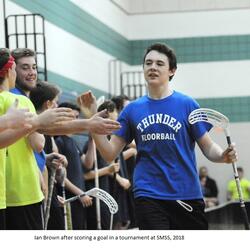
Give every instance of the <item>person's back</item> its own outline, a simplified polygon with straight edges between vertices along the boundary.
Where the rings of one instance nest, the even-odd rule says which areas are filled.
[[[66,193],[66,197],[69,198],[85,191],[86,191],[85,187],[85,183],[83,167],[81,156],[82,155],[82,151],[78,146],[75,140],[69,135],[63,135],[56,138],[56,142],[59,152],[64,155],[67,159],[68,163],[67,172],[67,180],[69,180],[65,182]],[[73,201],[71,204],[71,210],[73,229],[86,229],[86,210],[83,206],[87,207],[92,205],[92,200],[89,196],[85,195],[79,200]],[[72,109],[75,114],[79,118],[80,110],[76,105],[69,103],[61,103],[58,107],[67,107]]]
[[[67,157],[68,162],[67,173],[67,177],[72,183],[78,187],[83,190],[84,189],[83,170],[80,155],[81,157],[81,153],[74,139],[69,136],[65,135],[61,136],[56,137],[56,143],[58,147],[60,153]]]
[[[97,223],[96,204],[96,200],[93,201],[93,206],[87,208],[87,229],[90,230],[97,230]],[[110,213],[108,208],[106,204],[101,201],[100,202],[101,226],[102,231],[103,230],[108,230],[110,226]],[[112,194],[111,189],[112,188],[110,184],[109,175],[105,175],[99,176],[99,174],[98,173],[99,188],[107,192],[108,193]],[[108,166],[108,163],[104,161],[99,152],[97,150],[96,152],[97,158],[97,162],[98,170],[102,170],[104,168]],[[86,190],[89,190],[96,187],[95,180],[93,177],[92,179],[88,179],[85,181],[86,185]],[[85,173],[86,175],[91,171],[95,171],[95,167],[93,162],[92,167],[93,168],[89,168],[89,167],[85,169]],[[90,141],[88,141],[84,147],[83,152],[86,154],[89,149]],[[88,140],[92,140],[91,138]]]
[[[76,143],[73,138],[64,135],[56,138],[56,143],[58,147],[59,153],[64,155],[67,159],[68,163],[67,172],[67,177],[71,183],[72,183],[80,189],[84,191],[85,191],[85,184],[83,176],[83,169],[81,161],[81,156],[80,158],[81,153],[78,148]],[[79,200],[77,200],[73,202],[72,201],[71,205],[72,225],[75,230],[85,229],[86,217],[86,212],[81,203]],[[74,196],[74,194],[66,189],[66,198],[70,198]]]

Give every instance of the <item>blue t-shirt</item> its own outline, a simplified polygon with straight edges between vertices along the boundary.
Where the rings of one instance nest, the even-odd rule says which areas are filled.
[[[23,95],[26,96],[25,92],[23,91],[19,88],[15,87],[16,88],[10,89],[10,91],[11,93],[19,95]]]
[[[41,172],[43,172],[45,168],[46,164],[46,155],[43,149],[40,153],[34,151],[35,158],[38,166]]]
[[[136,165],[134,175],[134,191],[135,197],[147,197],[164,200],[181,200],[198,199],[202,198],[202,193],[196,167],[195,150],[195,141],[205,134],[211,127],[207,124],[203,123],[189,124],[188,119],[189,114],[195,109],[199,108],[198,103],[190,97],[174,91],[173,94],[163,99],[155,100],[145,96],[131,103],[123,110],[118,119],[122,128],[114,134],[121,137],[128,143],[135,139],[138,155],[137,153]]]

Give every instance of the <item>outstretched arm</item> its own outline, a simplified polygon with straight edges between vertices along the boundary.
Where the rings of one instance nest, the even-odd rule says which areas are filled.
[[[111,136],[111,140],[108,140],[106,136],[101,135],[97,135],[96,131],[92,131],[91,130],[93,139],[95,140],[96,146],[105,161],[110,162],[114,161],[119,153],[120,153],[125,146],[126,144],[125,140],[123,138],[113,135]],[[87,117],[91,117],[91,119],[95,117],[100,117],[98,118],[104,117],[108,114],[107,113],[104,109],[102,112],[96,113],[97,111],[97,107],[96,100],[95,96],[90,92],[92,91],[88,91],[77,98],[78,105],[80,106],[81,110],[85,115]],[[120,129],[120,125],[118,125],[116,129]],[[107,120],[109,119],[105,119],[103,120]]]
[[[106,162],[111,162],[115,160],[119,154],[123,149],[126,145],[126,143],[124,139],[115,135],[113,135],[111,136],[111,140],[109,141],[106,136],[99,135],[93,134],[92,137],[94,138],[96,145],[97,148],[102,156]]]
[[[15,111],[14,108],[15,109],[17,101],[16,101],[14,105],[9,109],[11,113],[15,112],[15,116],[20,114],[20,112],[24,114],[25,117],[24,117],[23,121],[25,121],[24,125],[20,128],[16,128],[16,125],[11,124],[13,125],[10,126],[17,129],[8,129],[0,133],[0,148],[3,148],[8,146],[14,143],[18,140],[24,136],[28,134],[31,134],[37,130],[41,130],[49,126],[54,126],[52,125],[58,126],[58,123],[68,121],[74,119],[74,115],[71,109],[63,108],[50,109],[45,111],[38,115],[32,114],[25,109]],[[38,146],[37,151],[40,151],[41,146],[40,142]],[[28,122],[28,124],[25,123]]]
[[[60,135],[71,134],[80,133],[86,131],[88,131],[94,133],[106,135],[110,134],[114,131],[119,129],[120,127],[119,123],[115,121],[109,119],[105,119],[101,117],[105,112],[105,111],[97,114],[89,119],[79,119],[66,122],[62,122],[50,127],[44,128],[42,130],[38,130],[44,134],[51,135]]]
[[[20,129],[9,129],[1,132],[0,135],[0,149],[3,148],[7,147],[12,144],[14,143],[21,138],[32,131],[32,129],[26,128],[22,128]]]

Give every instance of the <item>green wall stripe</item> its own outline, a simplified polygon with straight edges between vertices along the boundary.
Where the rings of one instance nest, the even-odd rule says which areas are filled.
[[[107,26],[71,2],[67,0],[34,0],[13,0],[11,1],[25,8],[33,13],[39,13],[43,15],[47,21],[48,21],[68,32],[79,38],[115,57],[125,62],[130,63],[131,61],[131,45],[129,41],[118,33]]]
[[[99,89],[97,89],[91,86],[85,84],[81,84],[78,82],[64,76],[58,74],[51,71],[48,71],[48,81],[57,85],[65,92],[70,93],[73,95],[73,93],[77,93],[77,95],[78,95],[89,90],[91,90],[96,97],[99,97],[103,95],[107,97],[108,97],[108,93]]]
[[[217,98],[209,98],[195,99],[197,100],[201,107],[214,109],[220,112],[228,117],[231,122],[249,122],[250,120],[250,96],[245,96],[247,97],[237,97]]]
[[[230,122],[250,122],[250,97],[246,96],[247,97],[236,97],[214,98],[202,98],[196,99],[202,108],[210,108],[218,111],[225,115],[229,118]],[[74,96],[70,93],[75,92],[79,94],[84,92],[90,90],[94,93],[96,97],[104,96],[108,97],[108,93],[92,87],[78,82],[55,73],[48,70],[48,78],[50,82],[55,84],[62,88],[64,93],[69,94],[69,100],[73,101]]]
[[[145,48],[155,42],[165,42],[175,49],[179,63],[204,62],[216,61],[249,60],[250,58],[250,35],[242,35],[203,37],[181,38],[176,39],[138,40],[134,40],[130,41],[109,27],[68,0],[10,0],[13,2],[21,6],[34,13],[41,13],[45,18],[48,21],[77,37],[82,40],[127,63],[133,65],[141,64]]]
[[[250,97],[246,96],[247,97],[236,97],[214,98],[199,98],[195,100],[200,104],[200,106],[204,108],[210,108],[218,111],[225,115],[229,118],[230,122],[250,122]],[[103,95],[108,98],[108,93],[95,88],[91,86],[85,84],[81,84],[78,82],[55,73],[51,71],[48,71],[48,78],[49,82],[54,83],[60,87],[63,91],[70,101],[74,101],[74,94],[71,92],[76,92],[78,95],[86,91],[91,90],[97,98]]]
[[[163,42],[168,44],[175,49],[179,63],[203,62],[218,61],[250,60],[250,35],[219,36],[207,37],[195,37],[189,38],[146,40],[134,40],[130,41],[71,2],[67,0],[10,0],[33,13],[39,13],[43,15],[46,20],[84,41],[98,48],[122,61],[132,65],[137,65],[141,64],[145,48],[155,42]],[[201,106],[217,110],[228,116],[231,122],[245,122],[250,121],[250,97],[232,97],[228,98],[215,98],[197,99]],[[78,94],[91,89],[97,97],[103,95],[108,96],[108,93],[102,91],[49,71],[48,74],[49,81],[55,83],[61,87],[66,93],[77,92]]]
[[[250,35],[240,35],[236,36],[227,36],[205,37],[186,38],[170,39],[146,40],[137,40],[131,41],[133,54],[132,59],[132,64],[135,65],[141,64],[143,57],[145,47],[146,48],[151,44],[155,42],[163,42],[168,44],[176,50],[177,58],[179,63],[205,62],[214,61],[223,61],[242,60],[246,60],[250,59]]]

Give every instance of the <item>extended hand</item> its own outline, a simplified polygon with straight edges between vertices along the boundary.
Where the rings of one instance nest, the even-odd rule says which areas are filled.
[[[14,129],[22,127],[27,128],[32,128],[31,122],[34,115],[35,114],[30,113],[28,109],[17,109],[18,105],[18,99],[16,99],[13,105],[7,110],[6,114],[6,118],[8,117],[7,127],[10,128]]]
[[[93,116],[97,111],[97,107],[96,98],[92,93],[93,92],[89,91],[82,94],[77,98],[77,102],[82,112],[86,118],[89,118]]]
[[[35,124],[37,124],[39,128],[49,128],[50,126],[54,126],[60,123],[61,122],[69,121],[75,119],[75,113],[71,110],[73,109],[65,108],[55,108],[53,109],[48,109],[43,112],[37,116],[36,117]]]
[[[90,121],[89,131],[92,133],[107,135],[112,134],[112,132],[121,128],[119,122],[108,119],[102,118],[105,117],[107,114],[106,110],[102,111],[93,116],[89,121]]]

